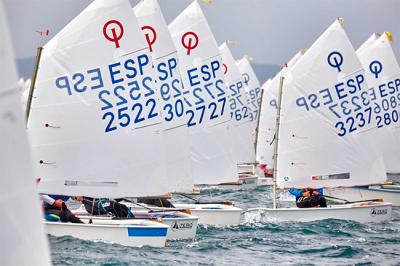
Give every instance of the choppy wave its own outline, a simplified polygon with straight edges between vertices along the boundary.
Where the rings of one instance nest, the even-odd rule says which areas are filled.
[[[68,237],[50,237],[53,261],[54,265],[199,265],[271,265],[275,264],[340,265],[358,264],[373,265],[400,265],[400,208],[393,208],[393,221],[376,224],[361,224],[356,222],[331,219],[322,221],[305,223],[280,223],[256,221],[244,217],[240,225],[227,227],[199,226],[197,236],[194,241],[177,241],[169,242],[168,247],[164,248],[141,247],[137,248],[108,243],[85,241]],[[244,209],[259,206],[267,207],[271,205],[270,188],[259,188],[251,191],[237,191],[215,190],[210,191],[200,199],[225,200],[234,200],[238,206]],[[181,198],[183,202],[190,200]],[[291,202],[284,202],[285,206]]]

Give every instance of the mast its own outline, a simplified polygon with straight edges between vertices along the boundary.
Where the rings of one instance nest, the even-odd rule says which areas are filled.
[[[261,95],[260,100],[258,113],[257,122],[255,133],[256,135],[254,144],[254,148],[256,155],[257,153],[258,136],[260,120],[262,106],[264,93],[264,89],[261,89]]]
[[[25,111],[25,115],[26,125],[28,122],[32,101],[34,89],[38,72],[41,55],[43,48],[44,47],[39,46],[37,49],[37,51],[34,69],[33,71],[32,78],[30,86],[29,92],[26,109]]]
[[[283,88],[284,77],[282,76],[281,75],[280,79],[278,95],[278,104],[276,120],[275,140],[274,147],[274,156],[273,177],[273,209],[276,209],[277,197],[277,192],[276,194],[277,186],[277,170],[278,152],[279,138],[280,122],[281,108],[281,104]]]

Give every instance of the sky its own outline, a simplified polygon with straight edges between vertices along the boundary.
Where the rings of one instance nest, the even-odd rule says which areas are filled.
[[[399,62],[400,60],[400,21],[398,17],[400,13],[400,0],[236,0],[214,0],[208,5],[199,0],[219,45],[226,40],[235,40],[238,44],[231,50],[237,59],[245,54],[253,56],[255,63],[283,65],[300,49],[309,47],[337,17],[343,17],[345,21],[344,27],[356,50],[372,33],[388,31],[394,36],[393,46]],[[39,45],[39,38],[35,30],[50,29],[50,37],[59,31],[92,1],[90,0],[5,0],[8,15],[17,58],[34,57],[36,47]],[[158,0],[168,24],[193,0]],[[130,0],[131,4],[135,5],[139,0]]]

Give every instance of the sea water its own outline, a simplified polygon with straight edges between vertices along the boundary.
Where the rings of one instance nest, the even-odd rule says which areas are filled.
[[[128,247],[115,244],[79,240],[71,237],[50,237],[53,265],[206,265],[274,265],[278,264],[337,265],[400,265],[400,207],[393,207],[393,220],[387,222],[375,224],[361,224],[356,222],[330,219],[316,222],[300,223],[296,222],[288,223],[253,222],[244,218],[240,225],[224,227],[210,226],[199,226],[195,241],[170,241],[167,248],[137,247]],[[265,187],[252,190],[227,191],[223,190],[210,190],[203,193],[200,197],[205,200],[234,200],[238,206],[244,209],[260,206],[264,207],[271,206],[271,187]],[[285,194],[285,205],[290,204],[290,200]],[[180,201],[190,202],[191,201],[180,197]]]

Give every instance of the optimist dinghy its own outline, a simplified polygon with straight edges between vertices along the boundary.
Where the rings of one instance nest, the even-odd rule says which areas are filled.
[[[40,193],[76,196],[82,195],[97,198],[111,198],[140,197],[162,195],[169,192],[168,178],[164,174],[164,164],[163,152],[153,152],[162,149],[162,136],[159,132],[161,122],[159,97],[153,83],[154,73],[148,46],[128,0],[96,0],[90,5],[44,46],[41,56],[32,105],[27,108],[31,115],[28,120],[28,131],[32,140],[35,175],[42,178],[39,187]],[[67,235],[89,240],[99,240],[133,246],[147,245],[161,247],[165,246],[169,226],[156,221],[143,219],[117,220],[93,220],[93,224],[76,224],[53,222],[45,222],[48,233],[58,236]],[[155,164],[160,167],[151,167]]]
[[[5,8],[2,0],[0,0],[0,96],[0,145],[1,149],[0,160],[0,176],[2,183],[0,187],[0,201],[1,215],[0,224],[1,230],[0,237],[2,244],[0,255],[1,264],[5,266],[23,265],[44,266],[51,265],[50,254],[46,237],[41,221],[41,213],[38,196],[35,187],[33,173],[31,167],[31,160],[29,147],[17,84],[17,74],[15,62]]]
[[[191,240],[195,239],[199,218],[189,213],[185,213],[183,209],[178,210],[162,209],[156,208],[142,204],[140,206],[126,201],[119,202],[128,206],[132,214],[135,218],[133,219],[156,221],[161,222],[169,226],[167,234],[167,240]],[[76,215],[84,222],[93,221],[94,224],[100,224],[115,223],[115,221],[120,221],[124,224],[128,224],[133,220],[129,218],[122,218],[114,219],[108,215],[99,215],[91,216],[86,210],[82,204],[80,208],[72,211]]]
[[[358,185],[382,182],[385,178],[385,169],[380,154],[362,141],[362,134],[368,134],[368,130],[376,125],[364,72],[352,46],[342,26],[342,19],[337,19],[286,74],[286,82],[283,88],[283,82],[285,78],[281,76],[278,102],[274,159],[274,175],[273,208],[259,208],[249,209],[250,213],[255,212],[278,221],[309,221],[333,218],[366,222],[380,222],[391,219],[392,203],[366,201],[362,203],[306,209],[292,208],[277,208],[277,200],[276,193],[278,188],[333,187]]]
[[[245,56],[241,59],[236,61],[236,64],[243,77],[245,85],[246,96],[247,95],[249,99],[249,107],[252,111],[252,145],[254,153],[252,160],[245,163],[238,165],[239,173],[250,173],[257,176],[257,182],[256,186],[264,186],[270,184],[270,179],[266,178],[263,176],[257,175],[256,148],[257,150],[257,138],[259,130],[261,104],[262,100],[262,90],[258,79],[252,67],[250,62],[251,58],[249,56]]]
[[[229,205],[228,201],[226,204],[216,203],[201,203],[197,204],[173,203],[177,210],[188,209],[190,210],[191,214],[199,218],[199,224],[208,225],[223,226],[236,225],[240,223],[241,219],[241,215],[243,211],[241,208],[235,207],[231,202]],[[126,205],[137,210],[144,210],[147,208],[151,208],[156,212],[159,210],[164,211],[173,211],[173,208],[168,208],[156,207],[143,204],[139,206],[129,203]],[[167,219],[164,223],[168,223]]]
[[[179,65],[183,86],[183,93],[186,100],[186,116],[190,139],[190,163],[191,175],[195,185],[215,185],[228,182],[237,182],[237,173],[236,164],[231,151],[233,142],[230,125],[230,118],[226,86],[224,81],[223,64],[216,41],[198,2],[194,1],[179,15],[170,23],[168,27],[178,53]],[[219,208],[220,212],[216,213],[206,206],[202,209],[215,217],[213,221],[218,223],[220,216],[226,214],[229,220],[233,213],[228,211],[231,207],[236,216],[229,224],[235,224],[240,218],[240,212],[236,212],[237,208],[221,204]],[[184,205],[189,208],[192,212],[198,209],[200,204]],[[205,219],[200,216],[200,222]]]
[[[370,143],[375,143],[378,149],[383,155],[385,166],[387,173],[400,173],[400,133],[400,69],[392,48],[393,37],[388,31],[380,35],[375,33],[357,50],[357,54],[363,66],[366,71],[366,75],[369,86],[369,90],[374,106],[375,115],[377,120],[377,137],[371,139]],[[330,196],[351,201],[356,201],[381,198],[385,201],[391,202],[394,206],[400,206],[400,186],[391,184],[376,184],[368,186],[359,186],[347,188],[336,188],[326,189],[325,193]]]

